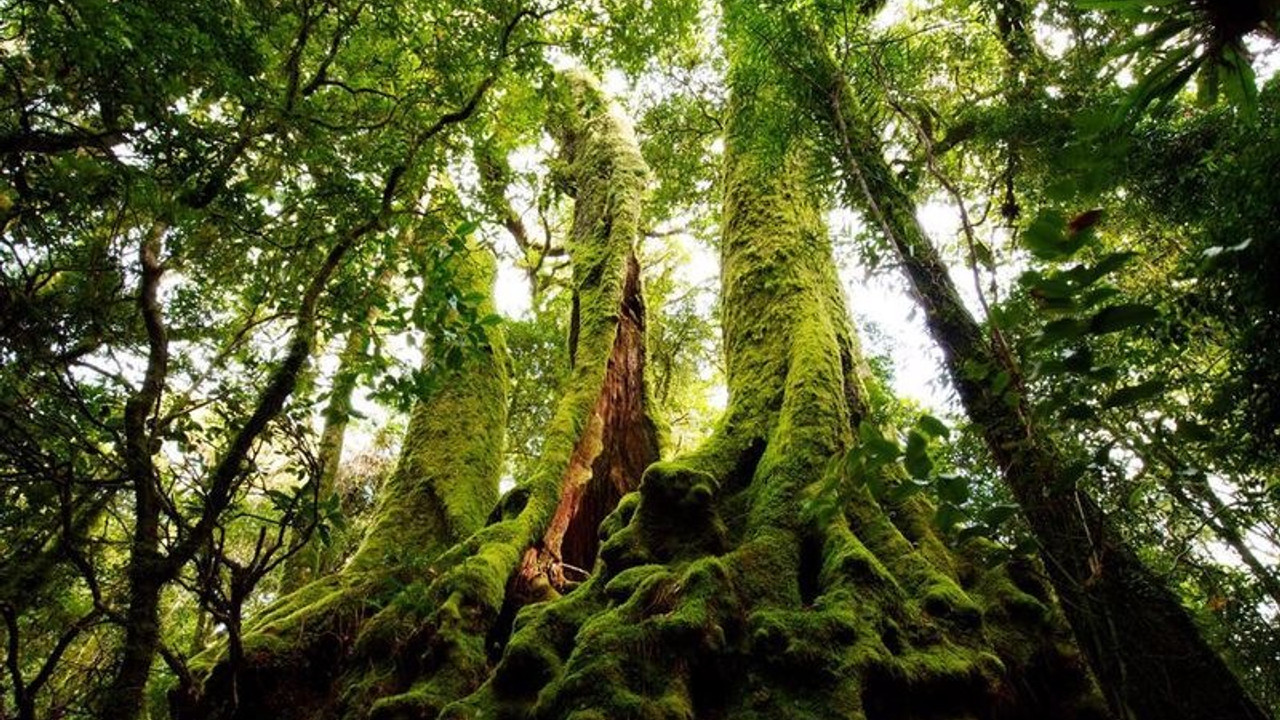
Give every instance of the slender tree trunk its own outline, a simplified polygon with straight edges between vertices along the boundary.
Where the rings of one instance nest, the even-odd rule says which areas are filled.
[[[333,379],[329,399],[324,412],[324,423],[320,438],[317,461],[320,473],[316,481],[315,496],[318,503],[323,502],[336,491],[336,482],[341,463],[347,427],[352,409],[352,399],[358,380],[357,366],[369,337],[368,324],[376,320],[372,311],[366,317],[367,323],[348,331]],[[282,593],[291,592],[330,570],[335,552],[333,545],[323,545],[308,528],[320,521],[318,517],[305,517],[300,519],[290,533],[290,556],[285,564],[281,588]]]
[[[860,121],[854,96],[816,31],[804,28],[796,40],[807,45],[805,58],[790,66],[804,71],[797,80],[814,86],[814,99],[836,144],[849,198],[869,211],[894,248],[933,337],[943,351],[945,362],[971,420],[981,429],[1002,472],[1038,539],[1045,565],[1062,605],[1116,715],[1146,720],[1237,718],[1266,718],[1218,656],[1205,641],[1176,597],[1144,566],[1096,504],[1066,473],[1066,464],[1050,438],[1032,424],[1020,372],[1012,357],[990,342],[962,302],[943,262],[916,218],[916,207],[885,162],[878,135]],[[1010,380],[1004,389],[995,379],[1002,374]]]
[[[1216,493],[1203,473],[1195,472],[1187,473],[1188,467],[1161,436],[1147,428],[1151,440],[1147,446],[1136,448],[1145,462],[1157,462],[1167,470],[1160,476],[1169,495],[1202,522],[1235,551],[1270,598],[1280,607],[1280,580],[1273,569],[1259,559],[1246,540],[1244,531],[1237,520],[1235,510],[1227,505]],[[1150,454],[1143,454],[1144,448]]]
[[[146,328],[149,344],[147,367],[141,387],[126,403],[123,456],[134,493],[134,525],[127,571],[128,607],[125,613],[124,642],[120,662],[99,713],[104,720],[133,720],[144,704],[145,690],[160,641],[159,608],[161,591],[167,579],[160,544],[161,493],[153,460],[152,431],[148,426],[159,403],[167,372],[168,342],[158,303],[158,288],[163,269],[160,258],[163,237],[167,229],[166,223],[157,221],[141,243],[139,257],[142,270],[137,303]]]

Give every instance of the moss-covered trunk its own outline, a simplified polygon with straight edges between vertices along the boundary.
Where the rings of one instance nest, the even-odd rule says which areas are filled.
[[[804,489],[822,478],[853,442],[852,425],[867,414],[863,370],[840,291],[809,163],[812,150],[795,134],[777,132],[791,113],[767,78],[755,77],[750,39],[739,36],[732,7],[726,18],[731,44],[733,98],[727,132],[722,279],[729,406],[714,436],[690,456],[649,466],[637,493],[628,494],[602,526],[599,558],[592,577],[567,596],[523,608],[491,678],[477,692],[443,713],[448,718],[744,718],[1087,717],[1098,712],[1082,665],[1063,640],[1044,589],[1030,573],[984,572],[950,553],[930,530],[921,503],[881,508],[865,492],[852,499],[833,520],[820,520],[804,512]]]
[[[1101,717],[1083,665],[1067,642],[1045,588],[1032,570],[986,571],[947,550],[928,524],[929,509],[918,499],[883,508],[864,492],[850,499],[831,519],[804,512],[805,488],[824,478],[854,441],[853,426],[868,413],[865,374],[837,279],[810,166],[813,149],[797,134],[775,132],[791,111],[767,82],[756,82],[732,11],[726,15],[733,60],[733,101],[728,127],[722,253],[729,406],[714,436],[690,456],[653,464],[657,434],[646,413],[637,266],[632,255],[646,173],[630,131],[590,82],[578,77],[564,84],[567,112],[553,123],[565,154],[568,183],[577,195],[571,253],[575,266],[574,370],[547,436],[541,468],[499,504],[488,525],[419,568],[384,552],[300,591],[257,622],[251,661],[277,675],[258,685],[253,704],[209,714],[229,717],[528,718],[1037,718]],[[298,618],[317,617],[331,584],[343,586],[351,608],[317,634],[299,626]],[[379,567],[401,568],[418,576],[397,593],[346,577],[382,577]],[[309,679],[300,668],[316,668],[319,650],[343,658]],[[303,688],[307,702],[287,696]]]
[[[506,403],[501,340],[489,329],[489,343],[415,409],[397,471],[384,490],[373,525],[357,553],[340,572],[299,588],[247,624],[245,666],[233,683],[228,662],[213,656],[200,697],[174,697],[176,713],[183,718],[243,718],[432,717],[444,706],[471,693],[489,677],[494,653],[504,643],[515,609],[528,602],[557,596],[588,575],[595,552],[595,528],[621,495],[634,489],[644,468],[657,457],[657,428],[648,415],[643,384],[644,314],[634,250],[647,171],[629,127],[611,109],[591,80],[569,75],[558,86],[550,128],[561,143],[566,184],[576,199],[569,253],[574,265],[573,369],[545,439],[542,460],[535,474],[498,502],[497,486]],[[469,260],[460,272],[464,285],[487,294],[493,277]]]
[[[970,418],[978,426],[1041,547],[1043,562],[1067,617],[1116,715],[1144,720],[1239,718],[1262,720],[1266,715],[1251,701],[1219,656],[1210,648],[1172,592],[1141,561],[1090,496],[1067,474],[1067,465],[1049,434],[1034,425],[1018,366],[1002,343],[992,342],[965,307],[943,261],[916,218],[916,206],[886,162],[877,131],[861,119],[855,96],[823,43],[820,31],[797,20],[793,26],[796,51],[783,62],[793,73],[791,81],[808,87],[811,105],[831,136],[849,198],[868,210],[893,247]]]
[[[320,505],[335,492],[349,419],[352,411],[352,401],[358,378],[357,364],[363,355],[369,335],[367,324],[349,330],[338,358],[339,363],[334,375],[328,401],[324,411],[324,420],[316,460],[318,471],[315,479],[314,497],[317,501],[312,513],[303,513],[290,532],[290,555],[285,562],[280,591],[288,593],[331,571],[336,563],[335,550],[337,543],[321,543],[315,536],[314,528],[321,520],[318,516]],[[375,312],[365,314],[368,325],[376,320]]]

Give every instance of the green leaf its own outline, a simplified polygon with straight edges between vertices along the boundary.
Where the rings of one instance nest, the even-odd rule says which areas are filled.
[[[938,476],[936,481],[938,495],[943,501],[957,505],[962,505],[969,499],[970,493],[968,479],[962,475],[954,474],[944,474]]]
[[[934,520],[936,525],[945,533],[950,533],[955,526],[960,522],[966,519],[967,515],[963,509],[951,504],[944,503],[939,506],[935,512]]]
[[[963,527],[957,534],[956,538],[958,542],[963,543],[968,540],[979,537],[991,538],[993,529],[984,524],[979,523]]]
[[[1015,504],[1010,504],[1004,503],[985,509],[981,514],[981,519],[983,523],[994,528],[998,527],[1010,518],[1017,514],[1021,508]]]
[[[1054,211],[1046,211],[1038,216],[1023,233],[1022,238],[1023,243],[1036,258],[1044,260],[1052,260],[1064,256],[1066,220],[1061,214]]]
[[[929,414],[923,414],[918,421],[918,426],[922,432],[936,438],[940,437],[944,438],[949,436],[950,431],[947,425],[939,419]]]
[[[1108,395],[1102,405],[1107,408],[1114,408],[1132,404],[1161,395],[1166,385],[1163,380],[1152,380],[1136,385],[1122,388]]]
[[[1209,442],[1216,438],[1216,434],[1208,426],[1189,420],[1178,420],[1175,435],[1179,438],[1195,442]]]
[[[1086,346],[1068,349],[1062,356],[1062,363],[1065,370],[1075,373],[1086,373],[1093,367],[1093,355],[1091,350]]]
[[[928,440],[923,434],[915,430],[911,430],[908,434],[908,439],[904,461],[904,465],[909,474],[914,478],[923,480],[929,477],[934,465],[928,454]]]
[[[1220,63],[1224,71],[1222,83],[1226,96],[1231,103],[1239,108],[1246,119],[1256,120],[1258,111],[1258,96],[1256,78],[1249,59],[1241,50],[1235,42],[1226,46],[1222,52]]]
[[[863,447],[858,449],[865,454],[866,458],[876,466],[881,466],[895,460],[902,455],[902,451],[896,442],[885,437],[874,423],[864,422],[859,425],[859,434],[863,442]]]
[[[895,503],[899,503],[921,492],[929,487],[928,483],[921,482],[914,480],[905,480],[892,487],[887,494],[889,500]]]
[[[990,270],[994,270],[996,266],[994,255],[989,247],[985,244],[979,241],[974,243],[973,250],[975,258],[982,266]]]
[[[1091,285],[1106,276],[1120,269],[1132,259],[1137,256],[1137,253],[1129,252],[1117,252],[1104,255],[1099,261],[1091,265],[1080,264],[1062,273],[1063,277],[1071,282],[1076,289],[1083,289]]]
[[[992,385],[992,391],[997,394],[1001,394],[1008,388],[1011,381],[1011,375],[1006,371],[1000,371],[993,380]]]
[[[1090,319],[1089,330],[1090,334],[1101,335],[1121,331],[1130,328],[1149,324],[1160,317],[1159,310],[1149,305],[1132,303],[1125,303],[1106,307],[1099,311]]]
[[[1067,406],[1058,413],[1059,417],[1065,420],[1074,420],[1079,421],[1095,419],[1097,415],[1093,409],[1086,404],[1082,403],[1076,403]]]
[[[1014,555],[1021,556],[1029,556],[1035,554],[1040,548],[1039,543],[1033,538],[1028,537],[1021,540],[1013,547],[1012,551]]]
[[[1039,342],[1044,343],[1050,343],[1082,337],[1087,332],[1087,326],[1081,321],[1075,318],[1062,318],[1048,323],[1044,326],[1039,334]]]

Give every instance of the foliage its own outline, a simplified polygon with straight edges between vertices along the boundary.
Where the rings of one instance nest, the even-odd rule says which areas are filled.
[[[521,486],[542,472],[549,433],[572,434],[554,410],[574,376],[574,295],[586,263],[571,267],[575,205],[588,181],[552,150],[558,68],[588,66],[622,89],[651,175],[643,202],[632,196],[647,311],[647,388],[666,433],[665,457],[684,458],[742,430],[744,398],[764,397],[781,361],[753,351],[784,324],[780,306],[691,284],[683,268],[711,247],[730,257],[722,198],[739,189],[722,166],[731,138],[729,88],[769,105],[751,117],[751,157],[780,174],[791,173],[797,135],[813,143],[793,183],[820,200],[791,223],[823,236],[820,212],[840,205],[841,148],[816,131],[822,72],[795,43],[798,36],[829,49],[854,107],[844,109],[883,143],[885,177],[913,207],[941,207],[957,216],[956,232],[938,245],[984,331],[1026,374],[971,367],[1009,408],[1042,408],[1029,422],[1063,449],[1066,480],[1089,491],[1146,562],[1164,576],[1263,703],[1280,708],[1277,553],[1280,549],[1280,298],[1277,242],[1280,82],[1261,76],[1249,49],[1275,40],[1277,3],[1144,0],[939,0],[927,3],[802,1],[773,8],[666,0],[581,3],[295,0],[285,3],[0,1],[0,607],[6,676],[0,716],[113,715],[149,682],[153,692],[191,682],[190,658],[230,640],[276,601],[290,528],[349,557],[376,516],[386,464],[345,459],[337,495],[319,492],[320,421],[337,383],[329,369],[352,330],[365,333],[355,361],[361,426],[401,428],[408,408],[443,391],[500,325],[511,356],[506,472]],[[861,499],[929,521],[940,542],[980,553],[996,573],[1028,563],[1035,548],[976,426],[939,409],[894,400],[888,379],[866,372],[851,332],[834,329],[843,362],[858,365],[870,405],[825,471],[813,471],[808,520],[832,521]],[[522,319],[501,318],[455,270],[477,237],[498,245],[530,282],[533,311]],[[665,575],[628,576],[628,593],[718,581],[719,564],[693,564]],[[897,265],[886,234],[868,214],[851,249],[869,271]],[[843,299],[822,296],[823,313],[843,314]],[[724,285],[754,266],[725,263]],[[739,328],[769,328],[719,339],[721,323]],[[737,389],[723,413],[716,398],[726,382]],[[555,611],[527,622],[555,625]]]

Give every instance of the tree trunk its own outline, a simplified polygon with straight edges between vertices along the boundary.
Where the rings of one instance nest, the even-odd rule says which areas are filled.
[[[160,548],[161,493],[153,459],[152,433],[147,427],[160,400],[168,368],[168,341],[157,300],[163,268],[160,257],[166,224],[157,220],[140,245],[139,261],[143,270],[139,280],[138,308],[147,330],[149,350],[147,367],[142,385],[128,400],[125,407],[125,436],[122,450],[127,474],[134,491],[134,525],[127,570],[127,603],[121,659],[99,712],[103,720],[132,720],[141,712],[151,668],[160,644],[159,608],[162,589],[170,578]]]
[[[804,69],[803,80],[815,88],[816,106],[835,142],[849,197],[869,211],[893,246],[971,420],[980,427],[1003,474],[1039,541],[1046,569],[1077,637],[1116,715],[1144,720],[1210,720],[1216,718],[1265,718],[1215,652],[1207,644],[1176,597],[1142,563],[1091,498],[1066,473],[1066,464],[1049,436],[1034,426],[1018,368],[1010,355],[990,342],[961,301],[944,263],[917,220],[915,205],[889,168],[874,129],[860,123],[856,102],[838,67],[822,45],[818,31],[801,27],[798,43],[806,59],[790,66]],[[995,382],[1002,373],[1007,383]]]
[[[445,389],[416,408],[398,470],[385,488],[372,528],[357,554],[340,573],[305,586],[250,623],[239,706],[226,704],[225,661],[212,667],[202,700],[176,708],[180,717],[252,717],[427,716],[478,687],[489,670],[491,643],[504,640],[520,598],[549,597],[573,584],[565,577],[566,564],[578,569],[591,549],[589,532],[612,507],[610,496],[633,489],[641,468],[657,457],[657,431],[646,411],[643,376],[643,312],[633,245],[639,233],[640,202],[647,174],[629,128],[614,116],[591,81],[572,77],[561,88],[563,113],[551,125],[561,144],[575,198],[575,215],[569,248],[575,271],[574,368],[547,434],[540,468],[495,506],[505,412],[505,378],[500,336],[490,329],[490,346],[441,386]],[[474,289],[488,292],[491,275],[473,276]]]
[[[1102,717],[1082,663],[1068,646],[1044,588],[1031,572],[987,571],[949,552],[927,524],[927,507],[919,499],[882,509],[863,491],[826,521],[804,511],[805,488],[824,478],[853,441],[852,426],[868,412],[863,367],[848,320],[808,163],[813,151],[800,138],[769,136],[787,110],[765,84],[751,89],[737,70],[728,139],[723,252],[724,320],[730,403],[719,429],[703,447],[686,458],[649,465],[636,492],[633,473],[652,459],[655,435],[645,409],[635,263],[629,258],[646,174],[630,133],[587,80],[569,80],[567,113],[555,123],[577,193],[571,254],[576,265],[575,370],[548,436],[542,468],[495,512],[494,522],[430,564],[419,612],[399,627],[414,635],[400,646],[381,644],[402,659],[363,696],[374,718],[888,718],[946,717],[1025,718]],[[321,702],[300,708],[293,698],[256,705],[253,712],[284,717],[361,715],[348,675],[322,685]],[[573,528],[599,526],[598,555],[581,584],[564,573],[591,548]],[[258,628],[297,649],[278,608]],[[599,514],[624,491],[602,523]]]
[[[368,325],[362,325],[348,331],[333,379],[329,400],[324,412],[324,423],[320,438],[317,461],[319,468],[315,491],[317,506],[336,491],[336,482],[341,463],[346,431],[352,408],[352,397],[357,385],[358,375],[356,365],[363,353],[365,344],[369,338]],[[281,592],[288,593],[325,574],[333,568],[336,541],[327,546],[319,542],[314,533],[307,530],[320,521],[318,516],[299,517],[290,533],[290,557],[285,561]],[[375,313],[371,310],[365,317],[370,324],[376,320]]]

